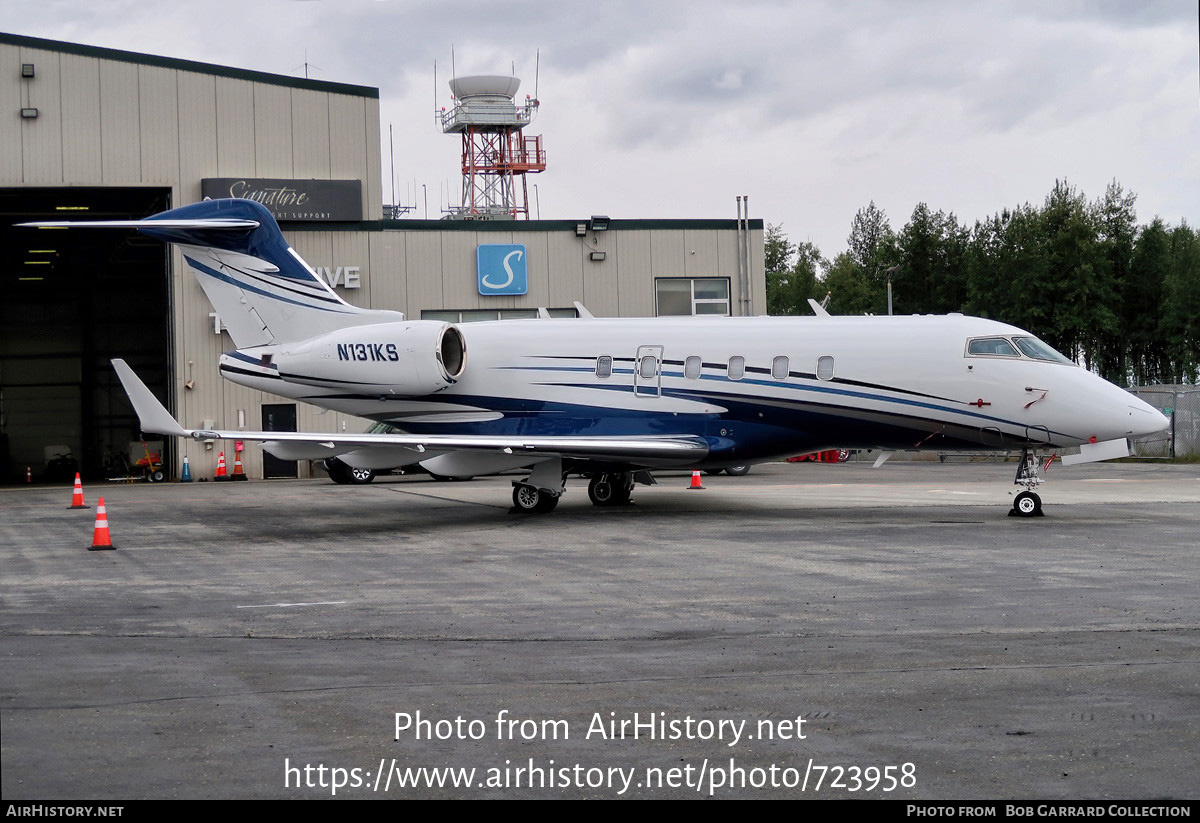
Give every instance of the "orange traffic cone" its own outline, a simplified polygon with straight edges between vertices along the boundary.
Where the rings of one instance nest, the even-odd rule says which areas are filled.
[[[222,450],[219,454],[214,480],[217,481],[224,481],[229,479],[227,475],[226,464],[224,455]]]
[[[689,490],[702,490],[705,488],[701,482],[701,472],[698,470],[694,470],[692,476]]]
[[[93,541],[89,551],[102,550],[111,550],[116,548],[111,542],[104,498],[100,496],[98,502]]]
[[[85,505],[80,475],[77,471],[75,478],[71,509],[85,509],[90,507]]]
[[[242,461],[240,459],[240,453],[236,453],[232,476],[229,479],[234,481],[243,480],[243,481],[249,479],[244,472]]]

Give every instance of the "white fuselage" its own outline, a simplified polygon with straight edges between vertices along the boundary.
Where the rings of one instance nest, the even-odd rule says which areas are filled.
[[[230,380],[324,407],[390,423],[406,431],[428,433],[615,436],[694,435],[708,439],[711,465],[834,448],[980,449],[1036,445],[1063,446],[1132,437],[1160,430],[1166,422],[1160,413],[1132,395],[1073,364],[1032,358],[1015,350],[1006,355],[968,352],[968,343],[1035,339],[1025,331],[993,320],[955,316],[870,317],[581,319],[505,321],[458,325],[466,355],[453,379],[409,383],[387,376],[392,351],[404,355],[405,341],[417,338],[411,327],[451,328],[431,320],[358,326],[341,343],[318,350],[308,343],[258,346],[223,356],[221,369]],[[433,359],[438,351],[415,351]],[[360,349],[346,352],[346,340]]]

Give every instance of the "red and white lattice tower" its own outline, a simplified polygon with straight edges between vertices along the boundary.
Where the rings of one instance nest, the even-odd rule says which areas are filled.
[[[532,121],[540,102],[527,96],[523,105],[516,105],[514,98],[520,85],[520,78],[509,76],[468,76],[450,80],[453,106],[448,110],[443,108],[437,114],[443,133],[461,133],[462,153],[462,197],[460,206],[448,209],[453,216],[466,219],[529,219],[528,194],[525,175],[546,170],[546,158],[541,136],[523,136],[522,129]]]

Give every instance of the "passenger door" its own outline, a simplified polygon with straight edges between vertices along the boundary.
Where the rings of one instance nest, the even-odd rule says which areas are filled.
[[[661,382],[662,362],[664,349],[663,345],[644,345],[638,347],[636,359],[634,365],[634,387],[635,395],[642,397],[661,397]]]

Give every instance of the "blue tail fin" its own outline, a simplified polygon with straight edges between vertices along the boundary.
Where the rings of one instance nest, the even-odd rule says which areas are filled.
[[[354,326],[399,321],[405,318],[400,312],[363,309],[344,302],[286,242],[272,214],[260,204],[251,200],[227,199],[205,201],[170,210],[141,220],[91,221],[50,221],[18,224],[31,227],[134,228],[145,234],[180,246],[184,257],[238,348],[297,341]]]
[[[402,320],[402,313],[364,309],[345,303],[286,242],[272,214],[260,204],[249,200],[229,199],[199,202],[158,214],[134,224],[141,233],[179,245],[184,257],[238,348],[294,341],[353,326]]]
[[[405,319],[400,312],[374,311],[347,304],[287,243],[270,211],[252,200],[204,200],[137,221],[45,223],[41,225],[105,228],[135,228],[146,235],[178,245],[237,348],[296,341],[353,326]]]

